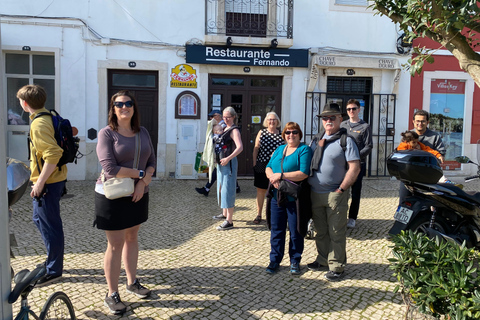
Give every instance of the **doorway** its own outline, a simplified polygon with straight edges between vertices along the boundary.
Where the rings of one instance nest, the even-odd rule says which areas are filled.
[[[238,175],[243,176],[253,175],[252,156],[256,136],[263,127],[263,121],[266,113],[273,111],[281,118],[281,109],[282,77],[276,77],[248,76],[228,75],[209,75],[209,98],[208,113],[214,108],[222,110],[228,106],[233,107],[237,113],[238,123],[242,137],[243,151],[238,157]]]
[[[135,98],[137,102],[140,115],[140,124],[147,129],[150,135],[155,152],[157,156],[158,134],[158,71],[138,71],[110,69],[108,72],[108,101],[117,92],[121,90],[128,90]]]

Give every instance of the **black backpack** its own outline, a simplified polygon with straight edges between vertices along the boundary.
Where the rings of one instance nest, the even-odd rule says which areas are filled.
[[[64,165],[68,163],[77,163],[78,155],[79,143],[80,139],[73,135],[72,127],[70,121],[61,117],[55,110],[50,110],[50,112],[41,112],[36,115],[32,120],[32,122],[39,117],[45,115],[51,116],[55,133],[55,138],[58,144],[63,150],[63,154],[58,163],[57,162],[57,166],[61,168]],[[33,143],[29,137],[29,141],[33,144]]]

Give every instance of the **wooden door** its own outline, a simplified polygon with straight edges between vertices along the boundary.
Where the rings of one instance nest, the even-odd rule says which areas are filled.
[[[140,125],[146,128],[150,135],[155,152],[157,156],[158,134],[158,71],[142,71],[120,70],[108,70],[108,101],[116,93],[121,90],[127,90],[135,97],[140,115]]]

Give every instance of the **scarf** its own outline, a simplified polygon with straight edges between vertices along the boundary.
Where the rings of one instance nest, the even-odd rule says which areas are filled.
[[[314,176],[314,171],[318,170],[322,159],[324,150],[327,144],[339,139],[340,139],[343,134],[346,134],[347,130],[344,128],[340,128],[340,130],[335,133],[328,139],[322,139],[325,133],[321,133],[316,135],[311,145],[317,144],[317,146],[312,157],[310,169],[310,176]]]

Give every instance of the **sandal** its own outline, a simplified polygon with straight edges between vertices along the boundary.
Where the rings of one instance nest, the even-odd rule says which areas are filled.
[[[255,224],[259,224],[262,220],[261,216],[257,216],[253,221]]]

